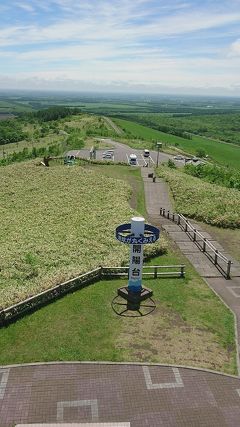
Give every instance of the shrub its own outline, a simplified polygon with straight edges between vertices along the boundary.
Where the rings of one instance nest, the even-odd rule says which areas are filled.
[[[198,178],[187,175],[182,171],[178,169],[176,170],[162,166],[156,170],[158,175],[168,181],[172,192],[175,203],[175,209],[179,212],[189,217],[197,219],[213,225],[228,228],[240,228],[240,194],[238,190],[225,188],[218,185],[207,183]]]

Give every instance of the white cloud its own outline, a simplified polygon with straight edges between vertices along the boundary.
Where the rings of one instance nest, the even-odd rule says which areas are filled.
[[[16,5],[18,7],[21,9],[22,9],[27,12],[35,12],[35,9],[32,4],[31,4],[24,2],[17,2]]]
[[[240,39],[237,39],[236,41],[231,44],[230,49],[230,56],[240,56]]]
[[[110,0],[83,0],[79,2],[71,0],[15,0],[15,4],[27,13],[29,20],[16,21],[21,25],[2,26],[0,30],[0,57],[5,59],[2,63],[8,77],[15,74],[17,70],[29,70],[19,74],[20,81],[25,82],[27,78],[32,82],[40,82],[44,85],[54,85],[58,82],[65,82],[66,86],[80,87],[83,82],[94,81],[105,86],[117,81],[133,87],[137,85],[156,87],[160,85],[207,87],[215,85],[232,87],[240,83],[238,78],[240,46],[239,31],[237,25],[240,21],[240,11],[235,2],[235,11],[224,2],[216,6],[215,2],[209,0],[209,7],[199,6],[190,1],[170,0],[166,3],[162,0]],[[230,55],[226,48],[226,36],[233,37],[237,40],[229,47]],[[201,35],[209,36],[208,42],[201,43]],[[42,19],[45,11],[47,19]],[[39,10],[41,18],[37,19]]]
[[[77,17],[77,19],[65,19],[47,26],[39,25],[12,27],[0,30],[0,46],[15,45],[27,45],[35,43],[44,43],[64,41],[69,42],[73,41],[100,40],[134,40],[146,38],[164,38],[218,27],[224,25],[234,23],[240,21],[240,13],[234,13],[220,14],[207,12],[190,12],[174,14],[171,16],[161,16],[153,18],[150,23],[142,23],[134,24],[129,22],[134,10],[125,0],[122,0],[122,8],[118,12],[113,6],[109,9],[105,3],[89,14]],[[145,16],[147,12],[140,12],[139,15]]]

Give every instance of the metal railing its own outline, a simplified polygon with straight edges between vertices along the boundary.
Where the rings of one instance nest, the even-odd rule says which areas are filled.
[[[152,278],[165,277],[184,277],[185,275],[185,265],[156,265],[154,266],[143,266],[143,270],[142,274],[143,278],[146,277]],[[128,277],[129,267],[130,266],[125,266],[127,267],[102,267],[102,276],[105,277],[109,276],[112,277],[123,276]],[[161,270],[165,270],[166,271],[161,271]]]
[[[170,211],[160,207],[160,215],[174,222],[186,232],[189,237],[198,247],[213,263],[223,276],[227,279],[231,279],[230,272],[231,274],[231,269],[232,261],[224,255],[205,237],[194,227],[184,215],[176,213],[171,213]]]

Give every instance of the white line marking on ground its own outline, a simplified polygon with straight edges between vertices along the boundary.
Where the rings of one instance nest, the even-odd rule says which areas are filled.
[[[239,298],[240,298],[240,294],[238,294],[233,290],[235,289],[239,289],[240,291],[240,288],[237,286],[230,286],[232,287],[227,287],[227,289],[231,292],[234,297]]]
[[[127,161],[129,165],[129,158],[126,152]]]
[[[147,164],[147,162],[143,155],[141,154],[142,159],[144,163],[144,166],[148,165]]]
[[[8,380],[8,378],[10,370],[9,368],[7,369],[3,369],[5,368],[1,369],[0,370],[0,374],[1,378],[0,385],[0,399],[3,399],[4,397],[5,392]]]
[[[98,421],[98,406],[97,399],[92,399],[94,400],[85,400],[71,401],[67,401],[57,402],[57,421],[64,421],[64,408],[77,407],[90,406],[91,410],[92,420],[94,422]]]
[[[145,366],[143,366],[143,371],[147,388],[148,390],[156,389],[171,388],[184,387],[184,385],[179,372],[178,368],[172,368],[175,378],[176,381],[175,382],[167,383],[152,383],[151,375],[150,374],[149,367]]]
[[[66,423],[59,425],[59,423],[50,423],[24,424],[19,424],[14,427],[62,427],[60,426],[67,427],[131,427],[129,422],[116,422],[92,423],[71,423],[73,422],[68,423],[64,422]]]
[[[154,166],[155,163],[151,156],[149,156],[149,158],[153,164]]]

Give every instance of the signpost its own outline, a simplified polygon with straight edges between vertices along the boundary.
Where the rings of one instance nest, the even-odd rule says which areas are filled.
[[[157,160],[156,167],[158,167],[159,163],[159,151],[161,147],[162,149],[162,143],[161,142],[157,142]]]
[[[118,295],[128,301],[127,310],[139,310],[140,302],[152,296],[152,290],[142,287],[143,250],[143,245],[153,243],[159,239],[159,229],[151,225],[145,224],[145,219],[141,217],[133,217],[130,223],[120,225],[116,229],[116,238],[121,242],[130,245],[130,253],[129,274],[128,287],[123,287],[118,289]]]

